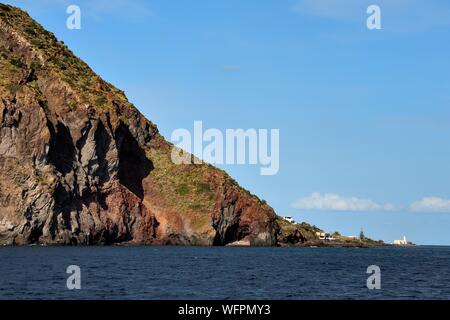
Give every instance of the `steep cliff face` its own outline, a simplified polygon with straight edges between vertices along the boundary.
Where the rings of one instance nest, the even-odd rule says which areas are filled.
[[[0,244],[22,244],[35,243],[58,244],[111,244],[116,243],[225,245],[239,241],[257,245],[275,245],[278,231],[274,211],[267,205],[240,187],[224,172],[209,165],[174,165],[170,158],[172,145],[159,134],[156,126],[145,118],[126,98],[124,93],[103,80],[50,33],[45,30],[24,12],[16,8],[0,4],[0,169]]]

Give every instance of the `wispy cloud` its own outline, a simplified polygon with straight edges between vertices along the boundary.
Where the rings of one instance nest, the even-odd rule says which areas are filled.
[[[301,15],[313,16],[330,18],[341,19],[356,19],[358,16],[358,12],[365,12],[364,7],[364,1],[356,0],[301,0],[292,7],[293,11]]]
[[[119,14],[123,15],[140,17],[145,16],[149,16],[153,15],[153,11],[148,7],[148,1],[142,0],[98,0],[94,1],[83,1],[82,4],[86,6],[86,10],[88,10],[92,13],[98,15],[103,13],[114,14]]]
[[[450,128],[450,114],[440,114],[436,115],[406,116],[394,116],[384,117],[380,120],[386,125],[398,128],[402,127],[408,129],[431,130],[448,131]]]
[[[316,192],[309,196],[297,199],[291,206],[298,209],[311,210],[342,211],[356,212],[377,211],[391,211],[396,208],[391,204],[379,204],[372,200],[363,198],[353,197],[345,197],[332,193],[327,193],[323,194]]]
[[[80,0],[76,1],[68,0],[42,0],[38,1],[18,0],[4,0],[5,2],[34,12],[41,11],[46,11],[49,9],[54,9],[65,8],[73,4],[78,5],[81,9],[82,15],[90,16],[94,18],[99,19],[105,15],[111,16],[112,15],[119,15],[124,18],[135,19],[145,18],[154,14],[149,5],[149,1],[145,0]],[[65,15],[65,10],[61,12]]]
[[[450,213],[450,199],[445,199],[438,197],[426,197],[422,199],[415,202],[411,204],[410,209],[413,212],[425,212],[423,213],[431,212]]]
[[[400,32],[421,31],[437,27],[446,27],[450,26],[450,3],[446,1],[434,0],[379,0],[375,1],[371,0],[300,0],[292,7],[292,11],[303,16],[310,16],[337,20],[358,21],[365,21],[367,17],[366,9],[370,5],[375,4],[381,7],[382,21],[383,29]]]
[[[223,71],[228,72],[237,72],[241,70],[240,66],[236,65],[226,65],[222,67]]]

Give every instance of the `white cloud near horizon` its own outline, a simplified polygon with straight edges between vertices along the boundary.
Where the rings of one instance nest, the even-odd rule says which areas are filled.
[[[359,212],[376,211],[390,211],[395,210],[395,206],[391,204],[379,204],[372,200],[364,198],[352,197],[345,197],[332,193],[328,193],[322,194],[316,191],[309,196],[297,199],[292,205],[293,208],[309,210],[341,211]]]
[[[413,202],[408,206],[399,206],[389,203],[381,204],[367,198],[349,197],[345,197],[335,193],[323,193],[315,192],[308,196],[299,198],[292,203],[291,207],[304,210],[325,211],[358,212],[384,212],[401,211],[415,213],[450,213],[450,199],[446,199],[434,196],[425,197],[419,200]]]
[[[410,207],[410,211],[415,212],[421,212],[426,213],[424,212],[446,213],[450,213],[450,199],[445,199],[438,197],[426,197],[422,199],[414,202],[413,202]]]

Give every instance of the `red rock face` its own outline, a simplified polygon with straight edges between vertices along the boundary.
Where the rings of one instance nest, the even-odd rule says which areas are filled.
[[[226,173],[209,165],[175,165],[170,160],[171,146],[158,132],[157,127],[144,118],[136,108],[127,101],[123,93],[101,79],[52,35],[35,22],[25,12],[0,4],[0,168],[0,244],[23,244],[34,243],[57,244],[113,244],[120,243],[153,244],[226,245],[238,242],[253,245],[275,245],[277,230],[274,211],[267,205],[237,185]]]

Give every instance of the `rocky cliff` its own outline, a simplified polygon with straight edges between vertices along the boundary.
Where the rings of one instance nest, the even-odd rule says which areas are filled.
[[[224,172],[209,165],[174,165],[170,158],[172,145],[159,134],[156,126],[145,118],[127,99],[124,93],[103,80],[51,33],[45,30],[26,13],[14,7],[0,4],[0,169],[0,244],[107,244],[124,243],[149,244],[225,245],[235,243],[255,245],[276,245],[278,228],[274,211],[266,204],[240,187]]]

